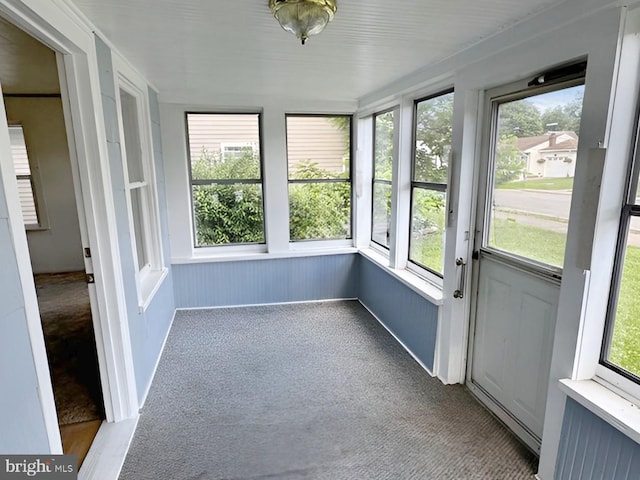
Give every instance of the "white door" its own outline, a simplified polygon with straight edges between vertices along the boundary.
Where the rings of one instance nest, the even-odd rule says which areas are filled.
[[[472,391],[527,444],[535,450],[539,450],[543,425],[555,322],[557,311],[573,179],[569,177],[539,177],[530,166],[545,161],[545,150],[562,148],[575,149],[578,143],[583,86],[580,79],[567,83],[541,87],[513,86],[488,92],[484,164],[481,169],[474,260],[475,289],[467,382]],[[560,131],[565,132],[568,139],[565,145],[556,145],[555,139]]]

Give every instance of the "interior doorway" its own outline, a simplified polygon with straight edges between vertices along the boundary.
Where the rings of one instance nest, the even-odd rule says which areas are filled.
[[[81,198],[78,181],[75,182],[57,63],[56,52],[8,22],[0,19],[0,76],[19,197],[27,238],[54,395],[64,452],[77,454],[82,460],[105,416],[93,322],[92,306],[87,283],[85,256],[90,256],[90,251],[85,248],[82,233],[85,220],[77,204]]]
[[[571,69],[571,78],[540,85],[522,83],[487,91],[487,112],[483,163],[480,173],[473,270],[474,288],[467,383],[472,392],[533,450],[540,451],[555,325],[557,313],[580,129],[584,75],[582,64]]]

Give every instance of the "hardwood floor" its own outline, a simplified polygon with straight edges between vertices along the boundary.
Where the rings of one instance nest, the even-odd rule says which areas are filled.
[[[64,454],[73,454],[78,455],[78,470],[82,464],[103,420],[92,420],[90,421],[77,423],[60,426]]]

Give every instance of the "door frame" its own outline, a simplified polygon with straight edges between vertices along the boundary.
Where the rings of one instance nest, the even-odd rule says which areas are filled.
[[[93,319],[106,418],[109,423],[137,417],[139,405],[136,386],[115,219],[115,211],[108,162],[106,135],[102,108],[94,34],[85,18],[72,6],[64,2],[42,2],[38,0],[0,0],[0,15],[56,52],[65,121],[76,194],[79,199],[78,212],[81,227],[86,233],[86,247],[90,248],[91,256],[89,266],[93,268],[96,282],[90,289]],[[15,227],[12,235],[24,293],[27,322],[35,366],[41,405],[51,453],[62,453],[62,448],[42,330],[24,230]],[[22,223],[18,203],[13,202],[9,207],[9,215],[16,227]],[[8,137],[3,134],[0,139],[8,149]]]

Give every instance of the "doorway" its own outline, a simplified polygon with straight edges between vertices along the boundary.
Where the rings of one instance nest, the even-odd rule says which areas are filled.
[[[84,220],[77,203],[80,199],[78,182],[74,178],[55,52],[24,32],[4,20],[0,20],[0,48],[3,54],[0,64],[0,73],[12,155],[24,225],[26,231],[31,267],[34,277],[46,350],[64,453],[76,453],[82,460],[105,416],[90,296],[88,290],[84,254],[91,254],[83,248],[82,227]]]
[[[560,77],[552,84],[532,82],[503,87],[487,92],[483,163],[480,168],[473,267],[474,289],[467,383],[471,391],[533,450],[539,452],[542,434],[555,326],[579,137],[585,63],[574,69],[570,79]]]

